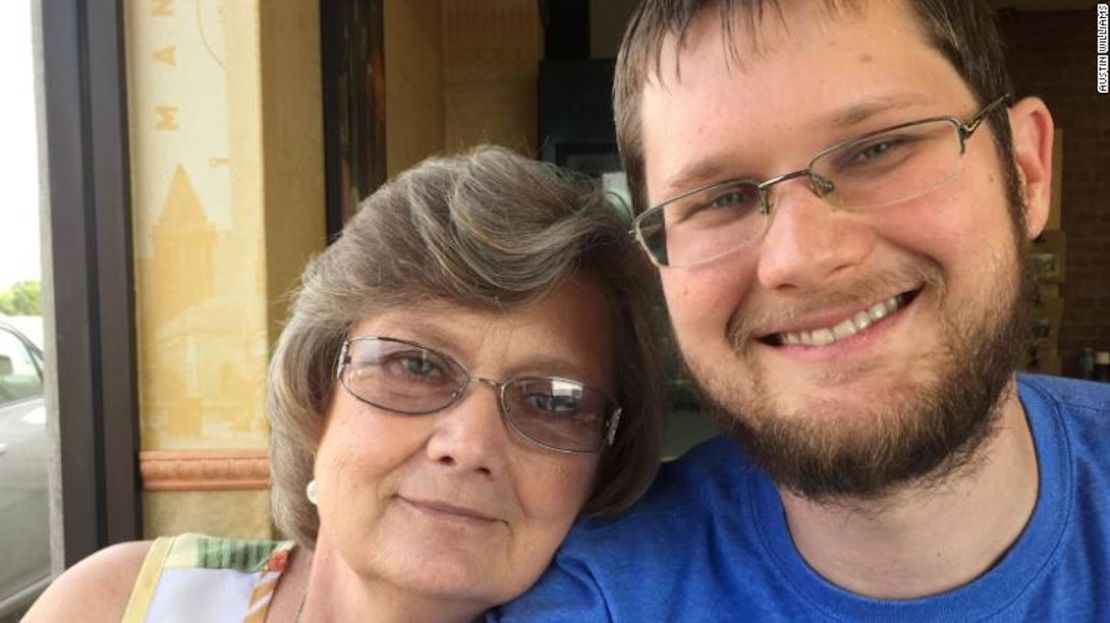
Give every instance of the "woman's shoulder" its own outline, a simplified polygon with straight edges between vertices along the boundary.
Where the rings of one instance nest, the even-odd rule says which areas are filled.
[[[95,621],[121,621],[134,584],[153,541],[137,541],[113,545],[95,553],[67,570],[54,581],[33,606],[24,619],[24,623],[47,622],[68,620]]]
[[[213,537],[199,534],[186,533],[177,536],[117,544],[97,552],[67,570],[51,584],[26,615],[25,622],[70,620],[93,621],[119,621],[127,614],[146,612],[151,604],[155,588],[177,569],[198,569],[236,571],[270,577],[280,577],[293,547],[293,542]],[[215,575],[209,588],[219,589],[220,580],[225,575]]]

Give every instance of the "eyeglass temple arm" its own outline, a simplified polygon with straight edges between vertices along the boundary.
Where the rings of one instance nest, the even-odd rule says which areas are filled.
[[[614,442],[616,433],[620,422],[622,410],[623,409],[619,408],[615,410],[610,419],[606,440],[606,445],[612,446]]]
[[[1012,105],[1013,101],[1011,94],[1005,93],[989,103],[985,106],[973,117],[965,123],[960,125],[961,136],[962,140],[968,138],[979,126],[996,107],[1003,103],[1008,107]]]
[[[349,341],[345,340],[342,345],[342,347],[337,360],[336,369],[336,378],[339,378],[342,372],[343,367],[347,361],[348,355]]]

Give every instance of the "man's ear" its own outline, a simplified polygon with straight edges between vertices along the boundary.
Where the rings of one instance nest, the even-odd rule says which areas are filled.
[[[1020,191],[1025,204],[1027,236],[1031,240],[1041,233],[1047,221],[1051,200],[1053,128],[1053,120],[1043,100],[1036,97],[1025,97],[1009,109],[1009,115],[1013,139],[1013,154],[1019,175]]]

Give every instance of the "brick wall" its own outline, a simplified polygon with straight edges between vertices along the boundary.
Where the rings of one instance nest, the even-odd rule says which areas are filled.
[[[1038,95],[1046,101],[1058,127],[1064,130],[1062,226],[1067,235],[1066,280],[1061,289],[1065,304],[1059,344],[1065,372],[1074,371],[1077,354],[1085,345],[1100,350],[1110,350],[1110,95],[1098,95],[1095,89],[1095,13],[1093,9],[1082,11],[1024,12],[1011,11],[1000,14],[1002,29],[1007,42],[1009,62],[1018,95]]]

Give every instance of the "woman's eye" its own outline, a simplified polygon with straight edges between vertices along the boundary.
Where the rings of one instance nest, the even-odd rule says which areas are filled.
[[[409,357],[401,359],[401,363],[409,373],[420,376],[427,376],[435,372],[435,366],[425,359]]]
[[[395,376],[403,376],[423,380],[436,380],[446,375],[444,369],[434,361],[424,356],[417,354],[397,354],[383,361],[382,366]]]
[[[563,415],[572,415],[578,412],[578,400],[571,396],[564,396],[549,394],[531,394],[526,397],[527,404],[534,409],[552,414]]]

